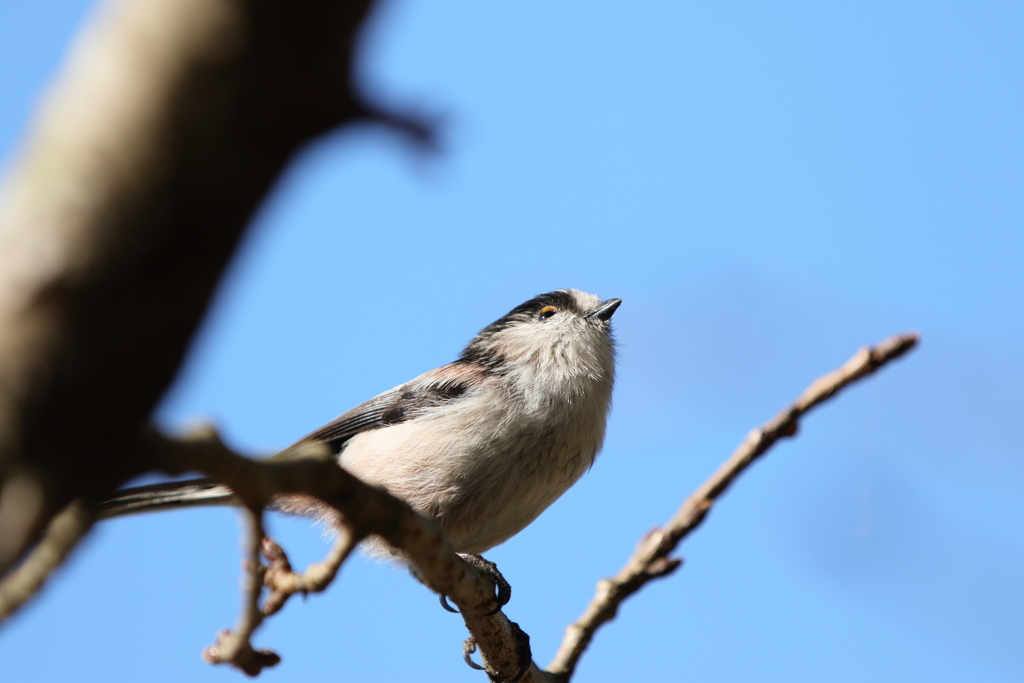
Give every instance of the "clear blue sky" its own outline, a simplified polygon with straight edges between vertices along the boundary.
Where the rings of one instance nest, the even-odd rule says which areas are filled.
[[[774,414],[812,379],[847,359],[859,346],[911,328],[924,335],[919,351],[809,417],[797,439],[784,443],[741,479],[683,548],[685,568],[630,600],[581,662],[579,681],[1018,681],[1024,678],[1024,463],[1019,430],[1024,399],[1024,5],[1011,2],[492,2],[389,1],[368,34],[362,73],[381,98],[443,116],[447,152],[436,159],[420,158],[378,131],[353,131],[324,140],[298,159],[266,204],[159,419],[171,428],[212,417],[236,446],[257,453],[283,446],[364,399],[449,360],[479,328],[533,294],[567,286],[625,299],[615,318],[620,346],[619,381],[605,449],[591,473],[525,532],[490,553],[515,588],[507,613],[531,635],[536,660],[544,665],[602,577],[615,572],[647,529],[664,521],[751,429]],[[231,511],[210,509],[104,523],[38,601],[0,633],[0,667],[5,681],[242,681],[239,673],[203,664],[198,652],[236,618],[239,527]],[[256,639],[285,658],[264,680],[486,680],[460,662],[463,625],[403,571],[356,558],[326,595],[292,603]],[[89,2],[0,3],[0,152],[8,158]],[[319,532],[303,521],[274,519],[271,526],[302,566],[326,551]]]

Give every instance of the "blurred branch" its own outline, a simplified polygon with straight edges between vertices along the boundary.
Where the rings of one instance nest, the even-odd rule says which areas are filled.
[[[43,584],[53,571],[63,563],[67,556],[90,529],[96,518],[96,509],[80,499],[74,501],[53,518],[42,539],[21,565],[0,582],[0,622],[13,613],[41,589]]]
[[[715,501],[748,466],[780,439],[797,434],[800,417],[857,380],[876,371],[888,362],[901,356],[915,346],[920,338],[916,333],[893,336],[874,347],[864,347],[839,368],[815,380],[797,400],[761,427],[750,432],[741,444],[713,475],[692,494],[663,528],[654,530],[643,539],[628,562],[614,577],[600,581],[594,597],[581,617],[567,628],[561,646],[547,669],[565,682],[571,677],[580,658],[600,626],[614,618],[621,603],[651,580],[669,574],[681,564],[681,560],[668,557],[682,539],[700,525]]]
[[[343,124],[368,120],[396,130],[407,139],[430,143],[431,126],[367,102],[353,82],[353,60],[360,31],[373,0],[264,2],[240,0],[106,0],[80,34],[0,188],[0,575],[6,574],[41,536],[50,519],[77,498],[104,500],[119,484],[148,469],[137,448],[138,434],[174,376],[224,268],[258,205],[292,155],[314,137]]]

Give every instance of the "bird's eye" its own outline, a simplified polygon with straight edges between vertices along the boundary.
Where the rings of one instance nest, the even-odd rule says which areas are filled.
[[[542,321],[548,319],[556,313],[558,309],[553,306],[546,306],[539,311],[538,320]]]

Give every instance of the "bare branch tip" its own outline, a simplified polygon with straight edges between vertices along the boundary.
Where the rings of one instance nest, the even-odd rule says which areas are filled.
[[[380,125],[396,133],[412,145],[416,150],[433,154],[439,153],[441,148],[438,131],[440,127],[439,117],[431,117],[418,113],[414,113],[392,109],[361,98],[357,103],[357,118],[372,123]]]
[[[684,558],[669,558],[659,558],[651,562],[646,569],[647,575],[652,578],[658,578],[666,576],[670,574],[680,567],[684,563]]]
[[[896,357],[916,347],[920,342],[920,334],[914,330],[903,334],[897,335],[888,340],[892,345],[891,357]]]
[[[218,635],[216,644],[209,646],[203,650],[201,655],[204,661],[210,664],[229,664],[237,668],[250,677],[258,676],[264,669],[273,667],[281,662],[281,657],[270,650],[255,650],[249,643],[230,631],[222,631]]]

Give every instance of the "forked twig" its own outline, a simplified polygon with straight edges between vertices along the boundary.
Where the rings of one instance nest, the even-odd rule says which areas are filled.
[[[339,525],[335,530],[336,538],[329,552],[323,561],[310,565],[304,573],[294,572],[284,550],[275,542],[268,538],[263,539],[262,554],[270,563],[263,575],[263,584],[271,591],[262,606],[263,616],[269,616],[280,610],[291,596],[300,593],[320,592],[327,588],[336,576],[341,566],[358,544],[359,539],[348,526]]]

